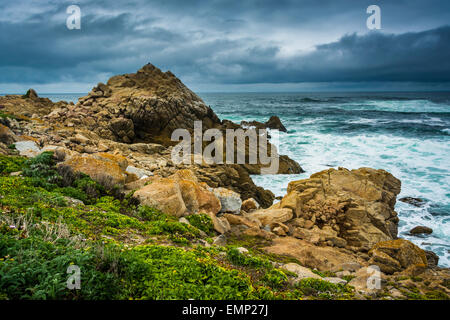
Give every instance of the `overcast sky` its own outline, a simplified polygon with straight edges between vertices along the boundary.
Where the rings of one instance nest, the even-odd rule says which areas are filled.
[[[177,0],[146,1],[142,0],[113,1],[99,0],[62,1],[58,0],[9,0],[0,2],[0,93],[24,92],[30,86],[43,93],[72,92],[86,92],[99,81],[105,82],[114,74],[134,72],[149,61],[163,70],[170,70],[195,91],[289,91],[380,90],[450,90],[450,1],[446,0],[296,0],[259,1]],[[77,4],[81,9],[81,30],[69,30],[66,26],[67,6]],[[376,3],[381,9],[381,30],[370,30],[366,27],[367,7]]]

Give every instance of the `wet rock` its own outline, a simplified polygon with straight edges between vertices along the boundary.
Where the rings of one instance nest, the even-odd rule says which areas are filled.
[[[417,226],[415,227],[408,232],[413,235],[430,234],[433,232],[433,229],[430,228],[425,226]]]
[[[421,207],[426,203],[423,199],[411,197],[402,197],[404,198],[400,198],[399,201],[410,204],[417,207]]]

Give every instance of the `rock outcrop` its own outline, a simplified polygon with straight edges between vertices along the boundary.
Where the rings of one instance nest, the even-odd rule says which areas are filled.
[[[326,226],[335,231],[337,237],[345,239],[348,245],[368,250],[378,242],[395,239],[397,235],[397,227],[398,219],[394,207],[397,195],[400,191],[401,182],[384,170],[378,170],[367,168],[361,168],[357,170],[349,170],[341,168],[337,170],[331,169],[314,174],[310,178],[289,183],[287,195],[283,197],[278,207],[292,209],[296,217],[300,220],[299,229],[309,229],[315,226],[323,230]]]
[[[425,251],[421,249],[408,240],[400,239],[395,240],[378,242],[369,252],[370,257],[371,256],[369,263],[376,265],[381,269],[381,271],[387,274],[392,274],[407,269],[414,275],[421,273],[425,270],[428,264]]]

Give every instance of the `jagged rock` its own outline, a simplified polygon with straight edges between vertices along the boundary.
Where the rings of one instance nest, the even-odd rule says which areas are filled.
[[[425,226],[417,226],[410,230],[410,234],[414,235],[427,234],[431,234],[433,231],[433,229]]]
[[[422,207],[425,203],[425,201],[423,199],[411,197],[402,197],[404,198],[400,198],[399,201],[410,204],[417,207]]]
[[[260,206],[256,200],[252,198],[251,198],[244,200],[242,203],[241,210],[246,211],[244,212],[248,212],[255,211],[253,210],[259,209]]]
[[[369,263],[377,265],[384,273],[391,274],[413,267],[417,267],[425,269],[428,263],[427,262],[426,253],[421,249],[408,240],[400,239],[395,240],[378,242],[369,252],[370,257],[371,256]]]
[[[250,127],[254,127],[257,129],[275,129],[283,132],[287,132],[287,130],[281,122],[281,121],[278,116],[271,116],[269,120],[268,121],[264,123],[256,121],[249,121],[251,122],[243,121],[241,122],[241,126]]]
[[[436,267],[438,264],[439,260],[439,256],[435,253],[432,251],[428,250],[424,250],[425,254],[426,254],[427,262],[428,267]]]
[[[220,187],[219,188],[215,188],[213,191],[214,195],[218,198],[221,204],[221,207],[220,212],[227,213],[239,214],[241,209],[242,201],[239,194],[231,190]]]
[[[35,99],[39,98],[38,97],[38,96],[35,90],[30,88],[26,93],[24,96],[24,98]]]
[[[289,183],[288,191],[279,204],[279,208],[290,208],[295,212],[295,216],[308,221],[309,226],[316,225],[322,228],[326,225],[336,231],[338,237],[346,240],[348,245],[368,250],[378,242],[394,239],[397,235],[398,218],[394,208],[396,196],[400,191],[400,181],[384,170],[378,170],[367,168],[361,168],[357,170],[350,170],[339,168],[326,170],[312,175],[309,179],[305,179]]]

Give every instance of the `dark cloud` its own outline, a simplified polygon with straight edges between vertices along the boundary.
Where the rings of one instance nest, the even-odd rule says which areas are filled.
[[[374,0],[336,1],[332,0],[232,1],[168,1],[164,0],[96,1],[16,0],[16,2],[0,3],[0,87],[15,88],[36,84],[84,83],[87,89],[98,81],[106,81],[112,74],[133,72],[149,61],[163,69],[170,69],[189,85],[205,88],[236,84],[317,83],[331,82],[336,83],[359,82],[364,87],[373,82],[411,82],[448,83],[450,79],[450,26],[445,26],[450,20],[450,2],[442,0],[375,1],[382,8],[382,31],[376,33],[365,28],[366,9]],[[80,4],[82,15],[82,30],[68,30],[65,26],[67,5]]]

